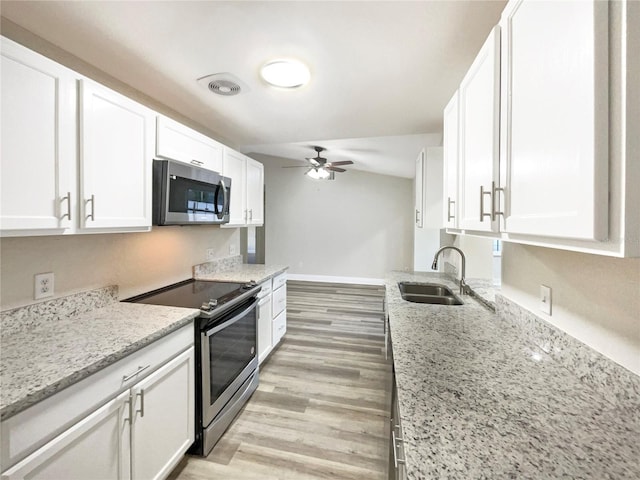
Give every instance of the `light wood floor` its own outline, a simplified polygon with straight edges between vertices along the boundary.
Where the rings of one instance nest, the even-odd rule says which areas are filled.
[[[388,432],[391,368],[384,358],[383,289],[378,287],[288,281],[287,287],[287,334],[279,347],[261,368],[259,388],[207,458],[187,456],[170,476],[170,480],[252,480],[289,479],[293,480],[342,479],[373,480],[387,478]]]

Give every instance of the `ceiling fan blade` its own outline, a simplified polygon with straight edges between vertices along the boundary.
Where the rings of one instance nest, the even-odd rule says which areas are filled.
[[[325,169],[330,171],[337,172],[346,172],[347,170],[329,165],[325,165]]]
[[[349,165],[354,163],[353,161],[349,160],[345,161],[341,161],[331,162],[326,166],[332,166],[345,165]]]

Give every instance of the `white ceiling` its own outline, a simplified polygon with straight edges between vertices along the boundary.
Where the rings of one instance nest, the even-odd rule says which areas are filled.
[[[329,161],[348,158],[356,162],[353,168],[412,178],[413,163],[421,147],[416,141],[421,134],[442,134],[442,111],[504,7],[505,1],[351,1],[282,1],[44,1],[2,1],[2,16],[142,92],[220,136],[246,152],[300,159],[313,155],[310,145],[326,146]],[[263,83],[257,73],[266,61],[289,56],[304,61],[312,71],[311,83],[297,90],[274,89]],[[233,97],[215,96],[195,81],[200,77],[220,72],[231,72],[249,87],[249,92]],[[427,136],[422,146],[433,144],[435,136]]]

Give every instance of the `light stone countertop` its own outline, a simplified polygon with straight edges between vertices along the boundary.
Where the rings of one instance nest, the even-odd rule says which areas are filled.
[[[399,280],[446,284],[458,295],[457,286],[443,274],[393,272],[386,277],[386,299],[404,441],[408,479],[503,479],[583,478],[587,479],[624,478],[640,478],[640,418],[608,401],[601,393],[582,382],[567,368],[534,345],[529,345],[515,329],[508,326],[492,312],[469,296],[460,296],[465,303],[461,306],[422,305],[402,300],[397,284]]]
[[[114,302],[80,314],[37,318],[19,318],[20,322],[9,324],[10,318],[5,318],[7,328],[2,328],[0,339],[1,356],[0,371],[1,390],[0,399],[0,416],[3,420],[79,381],[189,323],[199,314],[199,310],[193,309]]]
[[[289,268],[288,266],[278,265],[248,264],[239,264],[234,266],[229,270],[206,273],[200,273],[196,272],[194,276],[197,280],[201,280],[225,282],[247,283],[253,281],[260,283],[285,271]]]

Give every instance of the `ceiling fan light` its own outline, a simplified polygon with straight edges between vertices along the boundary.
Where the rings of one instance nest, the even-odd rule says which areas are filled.
[[[319,180],[329,179],[331,175],[331,173],[325,169],[323,168],[314,169],[316,168],[309,170],[307,173],[308,176],[314,179]]]
[[[301,62],[294,60],[278,60],[270,62],[263,66],[260,73],[263,79],[271,85],[283,88],[296,88],[305,85],[310,79],[310,72],[307,66]]]

